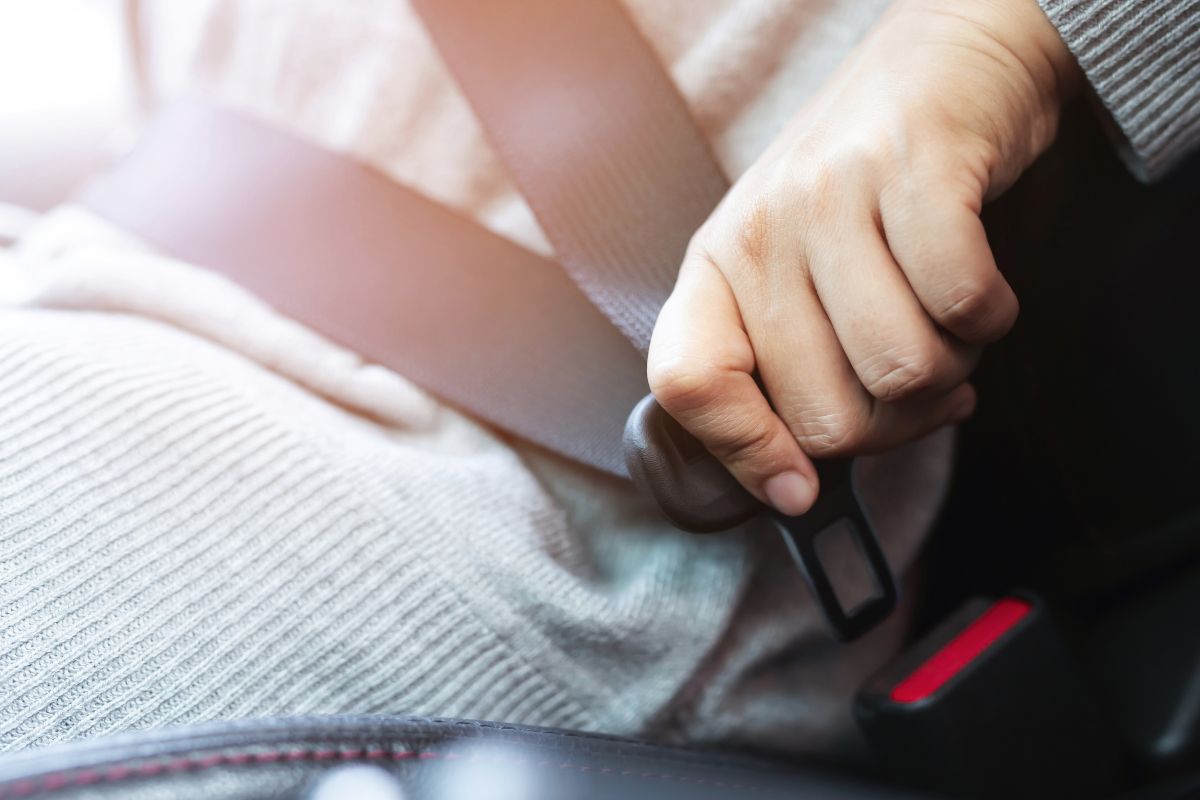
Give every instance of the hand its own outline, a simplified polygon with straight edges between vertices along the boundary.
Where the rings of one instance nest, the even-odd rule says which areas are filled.
[[[665,409],[707,446],[749,491],[786,514],[803,514],[817,498],[817,477],[810,458],[880,451],[965,419],[974,411],[975,393],[968,381],[982,345],[1006,334],[1017,316],[1017,298],[995,266],[979,216],[983,202],[1006,189],[1054,138],[1061,101],[1074,82],[1074,62],[1034,0],[900,0],[733,189],[693,238],[672,295],[661,312],[651,343],[648,372],[651,389]]]

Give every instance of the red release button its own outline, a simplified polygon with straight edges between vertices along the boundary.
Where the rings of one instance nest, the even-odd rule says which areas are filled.
[[[1017,598],[1001,598],[951,640],[893,688],[890,694],[891,700],[898,703],[913,703],[929,697],[1015,625],[1032,609],[1030,602]]]

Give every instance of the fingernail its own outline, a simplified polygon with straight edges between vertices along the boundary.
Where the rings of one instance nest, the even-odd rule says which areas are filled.
[[[764,483],[764,491],[769,501],[779,512],[789,516],[796,516],[806,513],[815,501],[816,489],[812,482],[799,473],[790,471],[773,476]]]

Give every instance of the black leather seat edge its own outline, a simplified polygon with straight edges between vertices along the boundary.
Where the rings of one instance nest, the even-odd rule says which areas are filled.
[[[369,764],[389,772],[403,788],[405,800],[439,800],[443,798],[502,797],[529,800],[607,800],[611,798],[808,798],[866,800],[917,797],[894,789],[752,759],[642,743],[605,736],[477,721],[383,716],[338,716],[227,721],[140,731],[0,755],[0,799],[86,796],[90,798],[254,798],[307,797],[313,784],[331,769],[351,764]]]

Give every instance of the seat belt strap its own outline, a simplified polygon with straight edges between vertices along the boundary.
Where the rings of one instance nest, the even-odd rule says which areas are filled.
[[[382,176],[228,112],[192,104],[161,115],[130,158],[84,196],[84,204],[169,252],[232,277],[283,312],[505,430],[613,474],[625,475],[620,435],[627,413],[646,392],[643,363],[573,283],[571,278],[644,354],[658,309],[668,295],[688,240],[723,194],[727,185],[684,103],[649,46],[616,0],[517,0],[501,3],[436,0],[416,5],[571,274]]]
[[[729,185],[677,89],[650,46],[617,0],[507,0],[501,3],[472,0],[413,0],[413,4],[496,149],[555,249],[557,257],[586,294],[642,352],[646,350],[657,313],[672,288],[689,239],[724,195]]]
[[[617,475],[626,475],[620,441],[627,413],[646,392],[644,363],[635,349],[587,299],[556,264],[501,237],[371,169],[288,136],[260,122],[204,104],[188,102],[165,108],[150,124],[132,153],[83,192],[83,205],[166,252],[228,276],[276,308],[372,361],[394,370],[460,408],[563,455]]]
[[[567,270],[592,300],[644,355],[659,309],[669,294],[690,239],[725,194],[729,186],[673,83],[618,0],[412,0],[436,45]],[[712,530],[717,522],[734,524],[715,511],[723,506],[773,518],[836,638],[851,641],[874,627],[896,607],[897,589],[876,534],[853,485],[850,463],[822,467],[822,498],[803,519],[780,518],[748,494],[712,455],[697,455],[698,443],[648,398],[632,413],[627,430],[630,471],[676,523],[701,520],[693,529]],[[843,607],[815,542],[823,529],[847,524],[875,590],[852,608]],[[687,444],[671,448],[662,434],[674,427]],[[683,500],[684,514],[674,514],[666,499]]]

